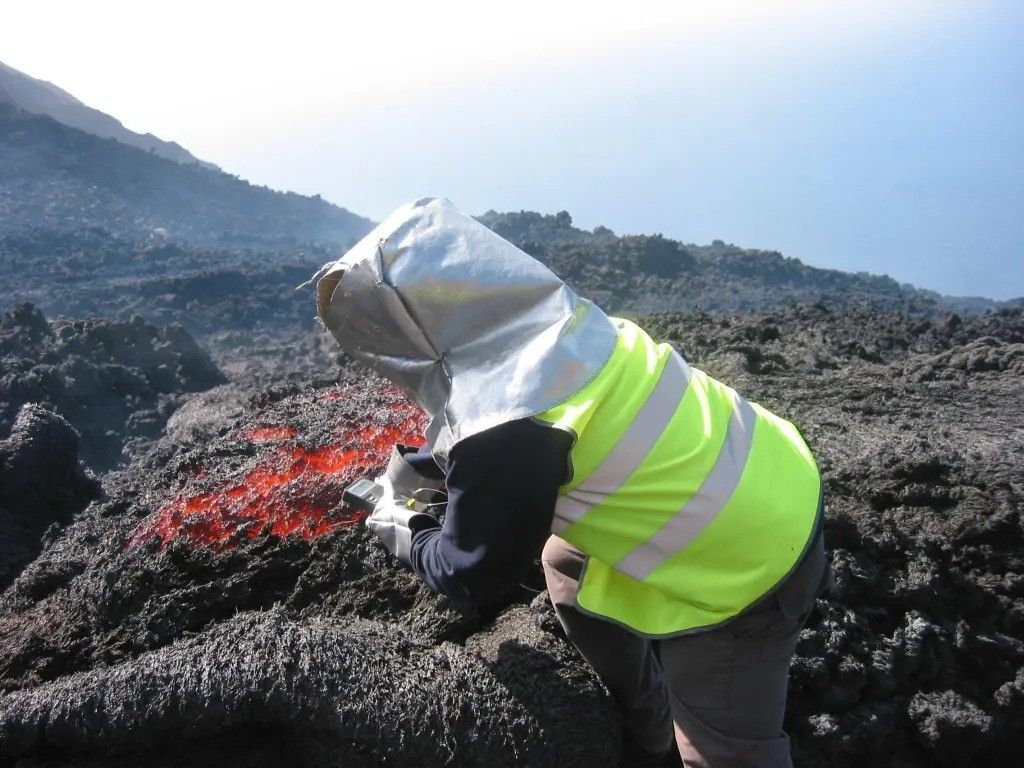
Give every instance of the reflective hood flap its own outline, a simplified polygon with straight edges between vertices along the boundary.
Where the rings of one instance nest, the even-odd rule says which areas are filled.
[[[451,447],[461,439],[498,424],[540,413],[575,393],[599,372],[614,348],[617,332],[609,319],[593,303],[579,297],[543,265],[442,199],[429,198],[399,209],[324,273],[317,285],[318,313],[343,349],[407,390],[432,416],[427,436],[436,455],[443,461]]]

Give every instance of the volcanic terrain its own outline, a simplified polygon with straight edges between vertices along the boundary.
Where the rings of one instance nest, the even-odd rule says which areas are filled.
[[[276,384],[234,382],[192,397],[170,417],[166,434],[83,493],[97,497],[68,524],[45,535],[42,552],[0,597],[0,759],[19,766],[345,765],[616,766],[620,741],[618,716],[604,689],[560,633],[536,572],[498,605],[469,609],[437,596],[389,557],[340,498],[347,482],[380,469],[393,442],[419,442],[424,417],[395,390],[344,358],[338,372]],[[836,312],[817,306],[765,315],[720,318],[694,313],[653,316],[642,321],[657,337],[671,341],[689,360],[800,425],[823,466],[827,497],[827,546],[836,577],[802,634],[794,667],[788,724],[798,766],[928,766],[1012,762],[1024,746],[1024,418],[1024,310],[932,322],[897,314]],[[37,466],[22,457],[65,439],[71,427],[30,428],[31,412],[4,443],[3,466]],[[40,493],[50,480],[45,467],[21,477],[18,494]],[[18,429],[36,436],[34,442],[14,439]]]

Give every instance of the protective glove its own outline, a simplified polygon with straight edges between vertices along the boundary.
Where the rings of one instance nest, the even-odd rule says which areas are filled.
[[[424,477],[404,458],[406,454],[415,453],[416,449],[412,447],[403,445],[394,445],[386,470],[384,474],[390,481],[396,494],[412,497],[422,502],[424,496],[441,490],[444,484],[443,480]]]
[[[384,493],[371,514],[366,520],[366,524],[392,554],[407,565],[411,566],[411,548],[413,535],[420,530],[439,526],[438,520],[431,515],[415,510],[408,505],[409,499],[396,494],[390,479],[385,474],[374,481],[384,489]]]

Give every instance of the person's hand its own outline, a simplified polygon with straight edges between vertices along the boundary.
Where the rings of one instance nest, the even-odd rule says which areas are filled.
[[[392,554],[404,563],[411,566],[411,546],[414,533],[425,528],[435,527],[439,524],[436,518],[424,512],[419,512],[408,506],[408,499],[395,494],[394,488],[389,478],[385,474],[374,481],[384,489],[384,493],[371,514],[366,520],[366,524]]]

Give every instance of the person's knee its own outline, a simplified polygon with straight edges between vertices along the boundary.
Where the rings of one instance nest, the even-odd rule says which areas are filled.
[[[550,536],[543,549],[541,559],[545,579],[552,602],[558,605],[572,605],[575,601],[575,596],[585,561],[584,554],[556,536]]]
[[[581,552],[559,537],[553,535],[548,538],[542,551],[541,558],[542,565],[546,571],[552,571],[577,581],[582,573],[585,557]]]

